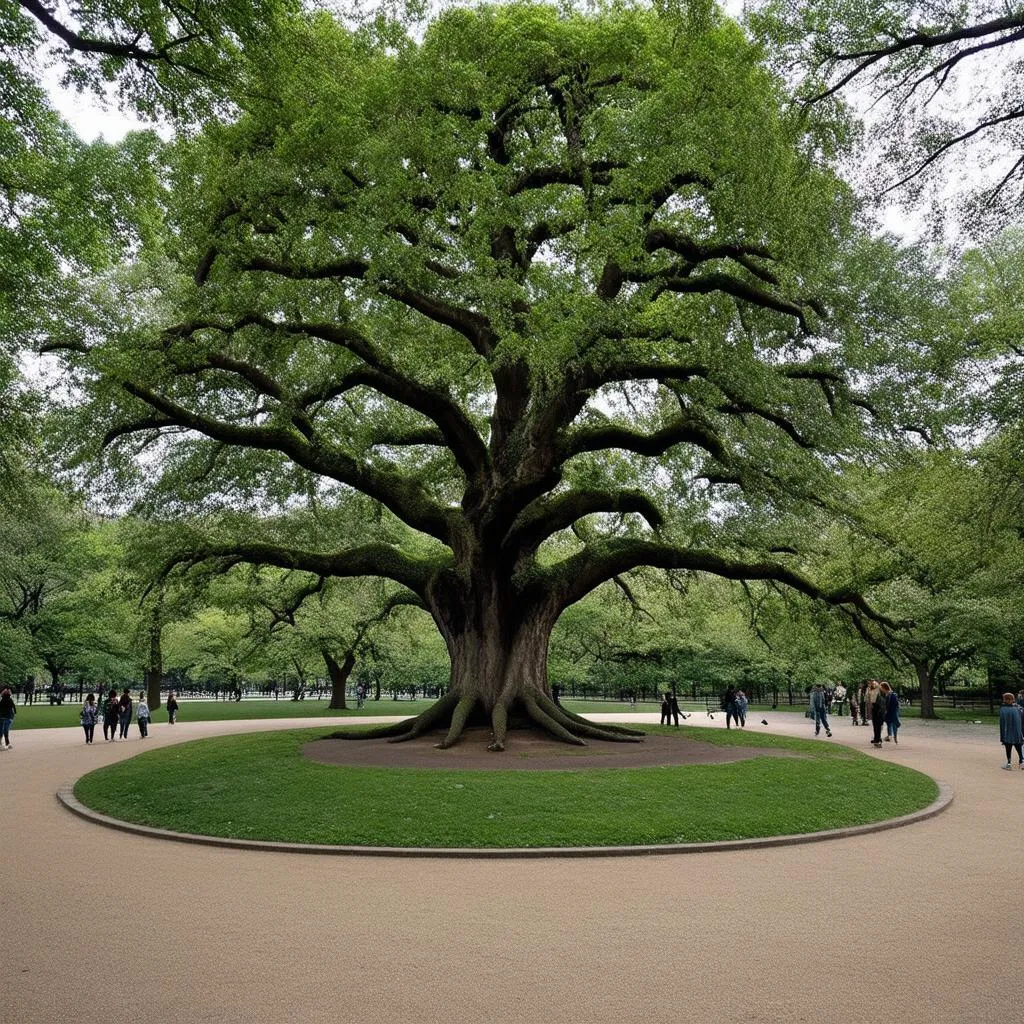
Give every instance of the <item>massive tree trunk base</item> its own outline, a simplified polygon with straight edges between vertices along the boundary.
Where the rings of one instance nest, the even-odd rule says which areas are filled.
[[[644,733],[623,726],[593,723],[557,705],[547,694],[538,690],[526,694],[508,703],[498,702],[490,713],[491,740],[487,749],[497,752],[505,750],[509,730],[519,728],[537,728],[560,741],[576,745],[586,745],[586,738],[615,742],[642,742]],[[386,738],[391,742],[402,742],[419,737],[432,730],[447,725],[446,735],[436,746],[445,750],[458,742],[468,724],[489,723],[482,702],[477,696],[449,693],[419,715],[400,722],[360,731],[341,730],[331,734],[331,738],[350,739]]]

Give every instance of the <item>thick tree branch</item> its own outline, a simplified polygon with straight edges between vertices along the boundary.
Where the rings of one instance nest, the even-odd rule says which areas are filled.
[[[693,420],[682,418],[654,432],[633,431],[627,428],[613,425],[594,428],[584,428],[571,432],[560,447],[560,460],[564,461],[582,453],[615,448],[631,451],[644,456],[655,457],[662,455],[676,445],[686,443],[700,447],[724,464],[728,463],[729,457],[718,436],[711,428]]]
[[[1011,14],[972,26],[966,26],[933,33],[918,31],[893,40],[889,45],[848,52],[833,52],[825,55],[826,60],[837,64],[855,61],[854,67],[840,78],[834,85],[812,97],[809,102],[817,102],[835,94],[856,77],[874,65],[899,53],[918,48],[925,50],[983,37],[1024,27],[1024,12]]]
[[[309,441],[297,433],[279,426],[253,426],[233,424],[196,413],[169,399],[132,382],[125,382],[122,386],[130,394],[176,424],[221,442],[246,448],[279,452],[304,469],[349,485],[378,500],[411,526],[448,544],[451,536],[451,525],[447,511],[428,497],[418,485],[395,473],[386,473],[361,466],[350,456]]]
[[[733,580],[763,580],[776,581],[810,597],[832,605],[849,606],[876,620],[881,619],[858,592],[848,589],[827,591],[785,565],[772,562],[745,562],[727,558],[713,552],[636,539],[615,538],[589,545],[582,551],[562,561],[545,572],[558,604],[563,608],[573,604],[602,583],[617,575],[642,566],[703,572]]]
[[[176,569],[188,569],[206,563],[213,563],[222,570],[241,564],[264,565],[312,573],[319,577],[348,578],[366,576],[382,577],[396,581],[422,599],[433,577],[449,567],[448,561],[412,558],[394,546],[382,543],[365,545],[337,552],[319,552],[261,542],[238,542],[221,545],[201,546],[166,562],[159,573],[162,579]]]
[[[643,492],[634,490],[624,491],[586,490],[545,498],[533,503],[515,520],[506,540],[506,547],[518,556],[535,551],[544,540],[585,516],[596,513],[636,513],[642,515],[653,530],[659,529],[663,522],[663,515],[654,502]]]

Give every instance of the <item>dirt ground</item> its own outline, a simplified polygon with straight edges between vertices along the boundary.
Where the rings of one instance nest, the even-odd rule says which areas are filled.
[[[489,730],[483,727],[468,728],[458,744],[447,750],[438,750],[435,745],[443,736],[443,731],[400,743],[390,743],[385,739],[327,739],[312,741],[303,748],[303,756],[321,763],[349,766],[467,770],[566,770],[592,768],[621,768],[723,763],[763,756],[793,756],[791,752],[765,748],[722,746],[693,740],[684,726],[675,734],[646,736],[642,742],[610,742],[588,739],[586,746],[576,746],[557,741],[533,730],[519,729],[509,731],[507,749],[500,753],[488,752]]]
[[[154,747],[208,736],[325,724],[322,719],[160,724],[148,740],[85,746],[78,728],[12,732],[13,751],[0,754],[0,832],[3,848],[0,918],[4,1024],[537,1024],[800,1024],[991,1024],[1021,1020],[1021,987],[1015,973],[1024,903],[1019,867],[1024,837],[1024,771],[1002,771],[998,729],[905,722],[898,746],[872,750],[865,730],[837,721],[832,740],[928,773],[954,787],[954,803],[940,815],[907,827],[808,845],[698,854],[529,860],[346,858],[197,847],[115,831],[77,818],[56,802],[55,791],[86,772]],[[803,717],[777,714],[757,730],[811,737]]]

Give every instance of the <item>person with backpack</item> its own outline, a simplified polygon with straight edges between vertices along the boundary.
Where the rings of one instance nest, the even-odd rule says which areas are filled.
[[[90,692],[87,696],[80,713],[80,723],[84,730],[86,744],[93,744],[94,731],[99,710],[96,703],[96,698],[94,693]]]

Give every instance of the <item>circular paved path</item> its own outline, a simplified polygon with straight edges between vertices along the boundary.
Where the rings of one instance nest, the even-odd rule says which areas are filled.
[[[1024,831],[1024,771],[1000,772],[1001,752],[993,727],[935,725],[910,721],[899,747],[879,753],[953,784],[956,799],[945,814],[906,828],[811,845],[689,856],[514,861],[360,858],[253,853],[159,841],[95,826],[70,814],[56,802],[54,791],[91,768],[140,752],[140,742],[83,746],[79,730],[14,731],[15,750],[0,758],[0,814],[4,851],[0,906],[4,1019],[26,1024],[170,1024],[176,1022],[423,1024],[596,1024],[718,1022],[993,1022],[1019,1019],[1021,995],[1015,972],[1024,908],[1019,862]],[[323,724],[320,720],[157,725],[148,746],[236,731]],[[869,750],[866,729],[838,723],[834,740]],[[770,714],[771,731],[806,736],[804,719]]]

